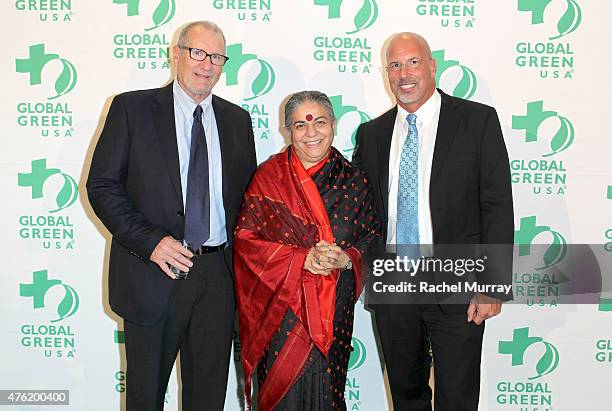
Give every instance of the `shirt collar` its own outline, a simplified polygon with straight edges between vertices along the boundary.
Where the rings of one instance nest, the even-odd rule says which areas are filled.
[[[178,106],[181,111],[186,118],[191,119],[197,105],[193,100],[183,89],[179,84],[176,79],[173,84],[173,95],[175,100],[178,104]],[[204,114],[211,105],[212,101],[212,92],[199,104],[202,107]]]
[[[417,125],[421,127],[426,124],[430,123],[434,116],[438,111],[441,105],[441,96],[437,89],[435,89],[434,92],[426,102],[414,113],[417,117]],[[407,124],[406,119],[410,113],[403,108],[398,104],[397,107],[398,110],[396,119],[397,123],[403,125]]]

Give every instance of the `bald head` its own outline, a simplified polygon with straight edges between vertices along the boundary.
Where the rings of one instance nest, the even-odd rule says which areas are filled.
[[[386,54],[388,79],[390,87],[400,106],[410,113],[414,113],[435,93],[436,79],[436,63],[432,56],[431,50],[426,40],[418,34],[406,32],[396,34],[390,39]]]
[[[432,58],[432,53],[429,45],[425,39],[421,36],[415,33],[409,32],[401,32],[403,33],[398,33],[392,36],[388,46],[386,55],[388,63],[390,50],[394,47],[401,46],[401,45],[410,44],[422,50],[422,57]]]

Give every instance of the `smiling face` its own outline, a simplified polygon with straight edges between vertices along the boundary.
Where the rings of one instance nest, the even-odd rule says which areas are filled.
[[[203,61],[197,61],[191,58],[189,50],[180,48],[175,44],[173,51],[174,60],[177,67],[177,79],[179,84],[192,99],[198,104],[202,101],[211,93],[212,89],[219,79],[222,71],[222,66],[213,65],[208,57]],[[189,31],[185,42],[182,46],[201,49],[209,54],[225,54],[225,44],[221,35],[201,26],[194,26]]]
[[[401,64],[401,70],[387,70],[390,87],[397,100],[398,104],[408,112],[413,113],[425,103],[434,92],[435,88],[436,68],[436,62],[431,56],[430,48],[424,40],[419,36],[411,34],[402,34],[394,38],[390,43],[387,52],[387,66],[397,62]],[[410,60],[415,58],[422,59],[418,67],[410,68],[407,63]]]
[[[310,101],[306,101],[295,109],[291,117],[291,121],[289,127],[293,150],[304,166],[306,168],[312,167],[322,160],[327,156],[333,140],[335,123],[330,117],[325,108],[320,104]]]

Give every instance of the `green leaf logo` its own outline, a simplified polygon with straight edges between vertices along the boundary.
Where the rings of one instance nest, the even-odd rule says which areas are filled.
[[[62,71],[55,82],[55,91],[56,95],[47,98],[49,101],[55,99],[69,92],[75,87],[77,79],[76,69],[73,64],[67,60],[62,58],[56,53],[47,53],[45,50],[45,44],[41,43],[29,46],[29,56],[26,58],[18,58],[15,60],[17,73],[22,73],[29,74],[30,79],[29,84],[34,85],[42,84],[42,76],[44,67],[49,63],[56,60],[62,64]]]
[[[344,149],[340,150],[346,153],[353,151],[356,144],[356,135],[358,126],[364,122],[371,120],[371,117],[366,113],[360,110],[356,106],[350,105],[344,105],[342,101],[343,97],[340,95],[336,95],[334,96],[330,96],[330,101],[332,104],[333,110],[339,124],[344,116],[349,113],[356,112],[359,116],[359,123],[355,125],[355,126],[351,134],[350,147],[342,148]],[[337,136],[337,127],[334,131],[334,135]]]
[[[474,94],[476,90],[477,81],[475,75],[472,70],[464,66],[460,66],[463,74],[461,79],[455,88],[453,92],[453,96],[460,97],[466,99],[471,98]]]
[[[252,100],[265,94],[269,92],[272,88],[275,82],[275,74],[273,69],[271,65],[264,60],[258,59],[260,66],[260,71],[254,80],[251,86],[251,90],[253,94],[253,96],[243,99],[246,101]]]
[[[50,321],[52,322],[57,322],[62,320],[75,314],[79,306],[79,298],[74,288],[66,284],[62,284],[66,293],[64,297],[58,306],[57,310],[59,318]]]
[[[72,205],[76,200],[78,196],[78,187],[76,182],[74,178],[64,173],[61,173],[64,179],[64,184],[62,188],[57,195],[56,202],[59,208],[49,211],[50,213],[54,213],[59,211]]]
[[[456,60],[445,60],[445,50],[437,50],[432,52],[432,56],[436,61],[437,65],[436,78],[436,82],[439,86],[443,75],[449,68],[458,67],[461,71],[462,75],[460,80],[454,87],[453,91],[451,94],[456,97],[467,99],[471,98],[475,93],[477,86],[477,78],[473,71]]]
[[[252,60],[256,60],[259,64],[259,72],[251,84],[251,89],[252,95],[243,99],[246,101],[252,100],[269,92],[273,87],[275,83],[275,73],[273,67],[266,61],[258,58],[256,54],[250,53],[243,53],[243,47],[242,43],[233,44],[227,45],[226,50],[229,59],[228,64],[223,66],[223,71],[226,75],[226,86],[234,85],[238,84],[238,75],[240,70],[243,65]]]
[[[535,216],[521,217],[519,229],[515,231],[515,242],[519,247],[519,256],[531,255],[531,246],[534,242],[536,238],[544,233],[550,233],[553,238],[550,244],[544,253],[543,260],[544,266],[535,269],[540,270],[548,268],[560,262],[567,255],[567,243],[565,239],[559,232],[554,230],[549,226],[537,225]]]
[[[63,70],[58,78],[55,83],[55,87],[56,95],[47,99],[51,100],[55,99],[71,91],[75,87],[77,79],[77,74],[74,65],[67,60],[59,58],[63,66]]]
[[[544,254],[543,258],[544,266],[535,269],[539,270],[546,269],[556,264],[562,260],[566,256],[567,252],[567,246],[566,241],[562,235],[558,232],[553,230],[549,230],[553,237],[553,241]]]
[[[64,183],[56,197],[56,202],[58,209],[48,211],[53,213],[70,206],[75,203],[78,196],[78,189],[76,181],[69,175],[61,172],[59,168],[47,168],[46,159],[38,159],[31,162],[31,172],[27,173],[18,173],[18,185],[21,187],[31,187],[32,193],[31,199],[43,198],[43,188],[49,178],[58,174],[63,177]]]
[[[565,150],[570,147],[574,140],[574,128],[570,121],[566,118],[562,116],[557,116],[561,122],[561,126],[557,132],[551,140],[550,144],[552,152],[543,155],[543,157],[548,157],[556,154]]]
[[[361,8],[355,16],[354,21],[355,26],[355,30],[345,33],[348,34],[354,34],[369,27],[373,25],[376,20],[378,16],[378,8],[375,0],[365,0]]]
[[[554,40],[562,37],[576,30],[579,26],[581,22],[582,18],[582,12],[579,6],[575,0],[567,0],[567,9],[566,11],[557,24],[558,35],[550,37],[549,40]]]
[[[527,378],[530,380],[536,379],[548,374],[549,374],[556,369],[559,363],[559,353],[557,349],[551,344],[545,341],[541,341],[545,346],[545,352],[536,365],[536,369],[537,375],[532,377]]]
[[[33,272],[32,283],[20,283],[19,288],[21,297],[32,298],[32,304],[34,309],[45,308],[45,297],[48,291],[54,287],[61,286],[64,291],[64,297],[57,307],[57,311],[59,318],[50,321],[57,322],[62,320],[75,314],[79,306],[79,298],[75,289],[68,285],[57,279],[49,279],[47,269]]]
[[[535,345],[543,344],[545,349],[544,353],[535,366],[536,375],[527,378],[533,380],[539,378],[552,372],[556,369],[559,363],[559,353],[554,345],[546,341],[542,337],[532,336],[529,335],[529,327],[521,327],[513,330],[513,335],[512,340],[504,341],[500,340],[498,346],[498,353],[511,356],[511,362],[512,366],[520,366],[524,365],[525,353],[529,348]]]
[[[145,31],[150,31],[155,29],[169,22],[173,17],[175,13],[176,8],[175,4],[175,0],[161,0],[154,12],[152,18],[154,25],[155,26],[145,29]]]

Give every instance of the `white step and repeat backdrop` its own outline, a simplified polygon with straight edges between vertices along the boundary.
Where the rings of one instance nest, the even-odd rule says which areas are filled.
[[[395,31],[415,31],[428,38],[438,64],[438,84],[446,92],[497,107],[511,159],[517,242],[553,244],[544,262],[561,256],[559,250],[569,243],[595,243],[594,252],[609,256],[612,249],[612,148],[608,108],[612,3],[594,0],[39,0],[5,0],[1,4],[3,48],[0,75],[6,80],[1,105],[3,147],[0,164],[3,199],[1,207],[3,273],[0,289],[1,389],[70,389],[70,406],[55,409],[118,411],[124,407],[125,365],[120,320],[108,309],[106,285],[109,235],[92,213],[83,188],[91,157],[112,96],[123,91],[161,86],[171,78],[168,50],[181,24],[196,19],[214,20],[225,30],[230,60],[214,92],[251,111],[259,163],[286,145],[279,132],[280,104],[293,91],[316,88],[330,95],[339,119],[335,146],[350,157],[358,124],[385,112],[393,103],[380,70],[383,43]],[[515,275],[515,286],[529,304],[505,306],[503,315],[488,323],[484,347],[481,410],[559,411],[610,409],[612,366],[612,295],[603,295],[592,304],[558,305],[558,280],[537,266]],[[348,410],[384,410],[389,408],[370,316],[360,303],[356,314],[354,348],[346,390]],[[239,410],[244,406],[233,360],[226,409]],[[178,410],[179,385],[173,374],[166,398],[168,410]],[[33,405],[16,409],[47,409]]]

